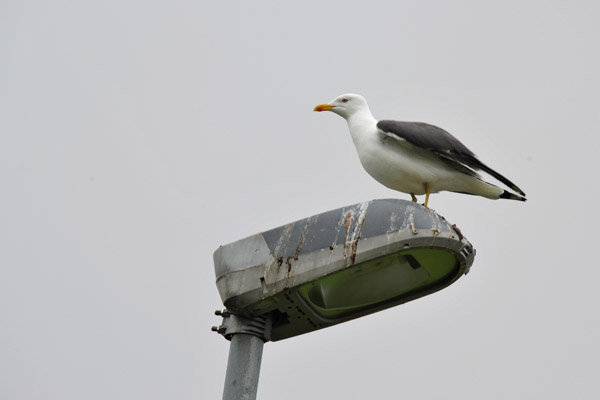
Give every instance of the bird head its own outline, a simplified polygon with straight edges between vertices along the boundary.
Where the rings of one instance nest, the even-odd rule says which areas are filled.
[[[345,94],[339,96],[333,100],[326,104],[317,105],[313,110],[318,112],[325,111],[331,111],[347,119],[349,117],[358,112],[365,111],[370,112],[365,98],[356,94]]]

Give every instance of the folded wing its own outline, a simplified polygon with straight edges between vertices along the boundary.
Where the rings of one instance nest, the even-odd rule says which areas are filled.
[[[483,164],[472,151],[468,149],[465,145],[445,130],[433,125],[419,122],[407,122],[388,120],[382,120],[377,123],[377,127],[381,134],[402,141],[408,142],[415,146],[428,150],[461,172],[471,175],[478,175],[472,170],[481,170],[487,173],[506,185],[511,189],[524,196],[524,192],[509,180],[497,172]]]

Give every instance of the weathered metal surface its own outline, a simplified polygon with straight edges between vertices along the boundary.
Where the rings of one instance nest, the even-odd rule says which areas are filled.
[[[467,273],[473,261],[474,253],[472,246],[462,235],[459,230],[433,211],[416,203],[395,199],[386,199],[359,203],[300,220],[220,247],[214,254],[215,269],[218,289],[224,304],[228,309],[245,316],[254,316],[282,308],[283,303],[293,303],[291,289],[323,277],[348,266],[408,248],[426,248],[435,247],[444,248],[461,255],[461,273]]]

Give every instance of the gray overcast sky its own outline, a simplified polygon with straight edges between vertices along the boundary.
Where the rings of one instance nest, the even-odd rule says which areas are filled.
[[[598,131],[600,123],[599,3],[595,1],[360,1],[244,2],[172,1],[1,1],[0,11],[0,399],[220,399],[229,343],[209,330],[220,321],[212,314],[221,304],[214,281],[212,253],[221,244],[327,210],[371,199],[409,196],[383,188],[362,170],[343,119],[311,108],[349,91],[366,96],[376,117],[430,122],[449,130],[489,164],[524,189],[530,199],[526,204],[445,193],[432,196],[430,206],[460,227],[478,251],[471,273],[444,291],[415,302],[328,329],[265,346],[259,390],[259,399],[380,398],[441,399],[597,399],[600,350],[599,271],[595,255]]]

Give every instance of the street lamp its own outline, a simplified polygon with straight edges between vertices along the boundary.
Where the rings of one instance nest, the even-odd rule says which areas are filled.
[[[218,289],[226,310],[217,314],[223,316],[222,326],[212,328],[232,341],[223,398],[255,398],[263,342],[277,341],[327,327],[407,302],[443,289],[468,272],[476,252],[459,230],[433,211],[415,203],[394,199],[365,202],[326,212],[219,247],[213,255]],[[248,387],[242,388],[239,382],[246,382]]]

